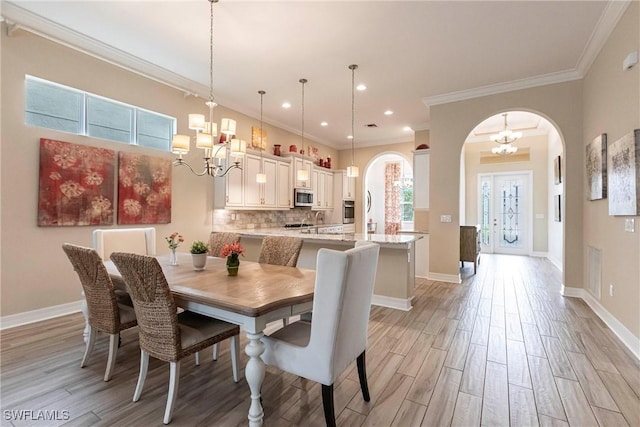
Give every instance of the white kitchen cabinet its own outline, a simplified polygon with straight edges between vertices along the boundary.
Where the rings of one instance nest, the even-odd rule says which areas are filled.
[[[295,183],[294,187],[299,188],[312,188],[313,163],[309,160],[304,159],[299,157],[294,157],[294,179],[293,177]],[[299,170],[306,170],[308,174],[309,179],[305,181],[298,180],[297,176]]]
[[[233,169],[223,178],[215,178],[225,184],[223,186],[216,182],[214,204],[215,208],[277,210],[291,208],[291,199],[293,191],[291,187],[291,167],[290,160],[278,158],[251,153],[247,153],[241,160],[240,165],[242,169]],[[256,183],[256,175],[262,171],[266,176],[267,182],[262,184]],[[220,193],[224,193],[224,198]]]
[[[334,173],[335,186],[334,187],[335,191],[334,198],[338,199],[340,205],[343,200],[355,200],[355,178],[349,177],[346,175],[346,171],[340,170]]]
[[[334,208],[334,173],[331,171],[327,171],[314,167],[312,175],[312,187],[314,195],[314,205],[311,210],[329,210]]]
[[[414,151],[413,162],[413,178],[414,200],[414,209],[429,209],[429,180],[430,158],[430,150],[428,149]]]
[[[232,207],[244,207],[244,159],[239,159],[241,169],[235,168],[228,172],[225,178],[214,178],[212,179],[220,180],[224,179],[226,183],[224,190],[226,195],[225,202],[225,206]]]
[[[277,208],[292,208],[292,201],[293,193],[291,172],[292,168],[290,162],[281,161],[277,161]]]

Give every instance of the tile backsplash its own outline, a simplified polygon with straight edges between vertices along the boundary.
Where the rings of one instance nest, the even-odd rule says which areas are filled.
[[[281,227],[285,224],[290,223],[300,223],[302,222],[316,224],[316,211],[312,211],[307,208],[292,208],[294,209],[279,211],[258,211],[217,209],[213,211],[213,225],[214,229],[241,229],[272,228]],[[318,219],[319,223],[324,224],[331,216],[331,211],[326,212],[319,211]]]

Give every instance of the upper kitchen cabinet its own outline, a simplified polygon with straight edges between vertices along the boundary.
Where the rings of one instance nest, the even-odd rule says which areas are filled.
[[[312,161],[303,158],[297,157],[293,157],[294,171],[293,169],[294,188],[312,188],[312,181],[313,165]],[[297,176],[299,170],[306,170],[308,175],[309,179],[305,181],[301,180],[298,180]]]
[[[413,173],[414,203],[414,209],[429,209],[429,180],[430,158],[430,149],[422,149],[420,150],[415,150],[413,158]]]
[[[334,172],[314,167],[312,175],[312,185],[314,196],[314,205],[311,210],[330,210],[334,208]]]
[[[291,205],[292,190],[291,185],[291,160],[289,159],[246,152],[240,163],[241,169],[231,169],[225,178],[217,178],[215,186],[215,208],[220,209],[224,208],[235,209],[270,210],[290,209]],[[262,171],[266,176],[267,183],[256,183],[256,175]]]
[[[334,176],[335,182],[335,190],[337,194],[341,196],[340,199],[343,200],[355,200],[355,185],[356,179],[352,177],[348,177],[345,170],[339,170],[341,171],[336,171]]]

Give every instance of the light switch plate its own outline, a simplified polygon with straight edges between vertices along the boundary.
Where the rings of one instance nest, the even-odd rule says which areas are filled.
[[[451,223],[452,221],[452,216],[450,215],[441,215],[440,218],[441,223]]]
[[[635,219],[633,218],[628,218],[626,219],[625,220],[625,231],[627,232],[631,232],[631,233],[635,232]]]

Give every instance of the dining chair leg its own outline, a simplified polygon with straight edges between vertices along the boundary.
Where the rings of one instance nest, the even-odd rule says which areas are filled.
[[[365,356],[365,350],[357,357],[357,367],[360,384],[362,392],[363,398],[366,402],[370,402],[370,397],[366,373]]]
[[[118,348],[119,333],[114,334],[109,334],[109,349],[107,365],[104,378],[105,382],[110,380],[115,364]]]
[[[212,352],[212,356],[214,361],[217,361],[218,355],[218,345],[217,343],[213,345]]]
[[[336,427],[335,415],[334,406],[334,392],[333,384],[329,386],[322,384],[322,394],[323,406],[325,418],[326,426],[329,427]]]
[[[137,402],[139,399],[143,388],[147,373],[148,369],[149,358],[149,354],[145,351],[141,349],[140,368],[139,376],[135,391],[134,393],[133,402]]]
[[[230,347],[231,355],[232,369],[234,382],[239,382],[238,362],[239,350],[239,336],[235,335],[230,338]]]
[[[87,335],[85,351],[81,363],[80,367],[82,368],[86,366],[88,362],[89,356],[94,346],[96,333],[94,329],[88,324],[88,335]]]
[[[197,352],[195,354],[195,364],[196,366],[200,366],[200,354],[201,353]]]
[[[180,369],[180,361],[175,362],[170,362],[170,379],[168,395],[164,418],[163,423],[168,424],[171,422],[175,401],[177,394],[179,385]]]

